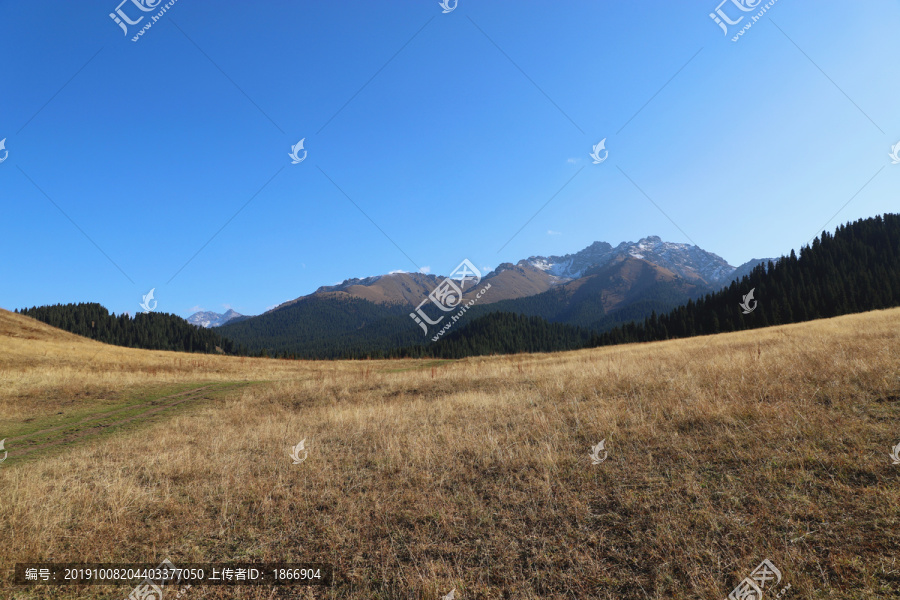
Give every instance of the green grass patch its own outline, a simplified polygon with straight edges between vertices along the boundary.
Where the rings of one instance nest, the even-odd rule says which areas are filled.
[[[224,401],[229,395],[251,383],[245,382],[202,383],[180,384],[133,390],[116,403],[98,402],[59,414],[18,423],[5,427],[6,449],[10,454],[4,466],[61,452],[74,446],[124,432],[133,431],[216,402]],[[15,456],[21,452],[28,452],[23,455]]]

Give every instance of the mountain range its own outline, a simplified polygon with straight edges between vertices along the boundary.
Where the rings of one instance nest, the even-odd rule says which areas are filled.
[[[258,316],[247,317],[234,312],[194,314],[193,322],[225,324],[207,329],[170,314],[113,315],[98,303],[33,307],[19,312],[57,327],[107,343],[151,349],[316,359],[341,358],[459,358],[496,353],[549,352],[610,344],[647,342],[784,324],[900,305],[900,214],[886,214],[839,226],[833,235],[826,232],[798,250],[773,260],[757,259],[735,268],[719,257],[694,246],[666,243],[655,236],[613,247],[600,241],[575,254],[548,257],[536,256],[514,264],[506,263],[466,286],[466,278],[448,279],[421,273],[398,273],[344,281],[282,304]]]
[[[494,270],[484,275],[483,282],[492,284],[491,293],[479,301],[484,304],[537,295],[558,286],[564,286],[587,275],[598,267],[620,263],[626,258],[638,259],[661,268],[699,288],[717,289],[730,282],[733,277],[749,273],[754,266],[771,259],[755,259],[737,267],[730,266],[723,258],[695,246],[662,241],[658,236],[649,236],[636,242],[623,242],[614,247],[605,242],[596,242],[576,253],[562,256],[533,256],[515,263],[502,263]],[[395,272],[385,275],[348,279],[336,285],[319,287],[315,292],[283,303],[267,312],[277,311],[309,297],[352,297],[385,304],[397,303],[418,305],[443,278],[432,274]],[[199,315],[216,313],[196,313],[188,321]]]
[[[733,274],[748,274],[754,266],[770,259],[755,259],[738,267],[731,266],[722,258],[696,246],[662,241],[658,236],[649,236],[636,242],[623,242],[614,247],[605,242],[596,242],[576,253],[562,256],[533,256],[515,263],[504,263],[484,276],[484,281],[492,284],[491,293],[480,302],[489,303],[535,295],[580,279],[599,267],[620,263],[627,258],[637,259],[661,268],[693,285],[714,289],[730,283]],[[374,302],[418,304],[440,281],[440,277],[415,273],[394,273],[363,279],[351,279],[334,286],[320,287],[313,295],[323,295],[340,292]]]
[[[466,287],[463,300],[473,300],[477,291],[491,286],[463,318],[463,322],[494,312],[508,312],[601,332],[624,323],[666,311],[728,285],[734,276],[750,272],[756,265],[769,259],[757,259],[735,268],[717,255],[693,245],[665,242],[655,235],[633,242],[623,242],[616,246],[599,241],[578,252],[561,256],[533,256],[514,263],[504,263],[482,277],[479,285]],[[320,287],[311,294],[289,300],[260,315],[221,321],[220,333],[256,351],[331,358],[422,344],[423,332],[410,315],[445,278],[431,274],[396,272],[388,274],[344,280],[341,284]],[[193,323],[217,327],[207,313],[197,313],[188,320]]]

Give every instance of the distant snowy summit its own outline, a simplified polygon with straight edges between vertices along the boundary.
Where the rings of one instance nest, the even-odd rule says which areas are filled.
[[[562,256],[533,256],[523,262],[557,277],[571,279],[577,279],[585,275],[588,270],[608,264],[620,258],[628,256],[646,261],[665,268],[690,281],[700,281],[709,285],[726,283],[737,270],[721,257],[696,246],[680,243],[665,242],[658,236],[648,236],[636,242],[623,242],[615,247],[606,242],[595,242],[579,252]]]
[[[191,324],[206,328],[215,327],[222,325],[234,319],[245,316],[238,313],[233,310],[229,309],[226,313],[222,314],[210,311],[197,312],[186,319]]]

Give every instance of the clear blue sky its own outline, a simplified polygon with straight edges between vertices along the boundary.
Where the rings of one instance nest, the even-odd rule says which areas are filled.
[[[222,2],[177,1],[136,43],[130,39],[149,17],[125,33],[109,18],[119,0],[20,2],[0,1],[0,38],[5,56],[0,67],[0,136],[10,154],[0,165],[0,306],[8,308],[96,300],[116,312],[138,312],[142,294],[156,287],[157,310],[188,316],[196,308],[251,314],[347,278],[423,268],[446,274],[465,257],[488,269],[529,256],[572,253],[599,239],[613,244],[655,234],[669,241],[695,243],[737,265],[753,257],[777,256],[803,245],[825,225],[899,210],[900,169],[887,155],[900,138],[898,35],[900,8],[896,2],[814,3],[780,0],[735,43],[709,17],[718,0],[521,2],[459,1],[456,9],[443,15],[437,0]],[[591,147],[605,137],[609,159],[593,165]],[[307,159],[294,166],[287,153],[304,137]],[[133,20],[143,13],[129,0],[121,8]],[[733,19],[741,14],[730,1],[721,9]]]

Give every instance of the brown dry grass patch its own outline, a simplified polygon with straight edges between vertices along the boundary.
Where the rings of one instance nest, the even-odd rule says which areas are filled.
[[[788,326],[702,338],[554,354],[475,358],[431,368],[418,361],[300,362],[193,356],[113,348],[49,331],[30,339],[11,336],[21,318],[0,312],[0,405],[8,417],[40,403],[44,389],[54,403],[71,392],[201,381],[268,381],[245,389],[223,405],[201,408],[138,432],[102,440],[62,455],[0,471],[0,566],[36,560],[112,562],[321,561],[336,565],[337,586],[315,594],[324,598],[438,598],[455,586],[458,598],[722,598],[765,557],[774,561],[791,585],[787,598],[887,598],[900,596],[900,466],[892,466],[887,452],[900,440],[900,308]],[[264,598],[269,589],[192,588],[188,598]],[[62,588],[58,597],[125,597],[127,590]],[[610,458],[594,467],[587,457],[588,447],[605,437]],[[295,467],[286,454],[302,438],[306,438],[310,459]]]

